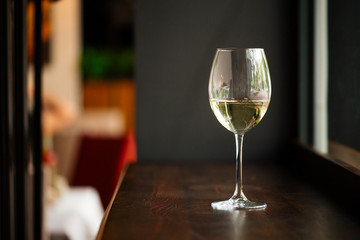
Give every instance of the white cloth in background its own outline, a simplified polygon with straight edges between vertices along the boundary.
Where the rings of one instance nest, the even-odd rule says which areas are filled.
[[[95,239],[102,219],[104,214],[104,210],[98,192],[94,189],[90,187],[78,187],[74,188],[70,188],[60,196],[61,197],[45,209],[45,223],[46,231],[52,234],[63,235],[67,236],[70,240],[88,240]]]

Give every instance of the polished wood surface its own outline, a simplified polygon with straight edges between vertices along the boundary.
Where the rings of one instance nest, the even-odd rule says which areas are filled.
[[[264,201],[269,205],[265,211],[216,211],[211,208],[210,202],[229,198],[234,189],[235,165],[205,164],[186,165],[136,164],[129,167],[124,180],[115,197],[103,229],[100,239],[249,239],[360,239],[360,216],[346,212],[340,206],[314,188],[307,182],[297,177],[289,170],[278,164],[244,164],[244,186],[247,197],[253,200]]]

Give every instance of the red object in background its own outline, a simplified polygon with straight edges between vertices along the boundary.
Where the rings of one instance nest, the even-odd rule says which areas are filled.
[[[125,163],[135,163],[137,158],[135,138],[133,132],[129,132],[125,137],[97,137],[85,136],[82,138],[76,167],[71,185],[76,186],[92,186],[99,192],[103,206],[106,208],[110,201],[115,190],[121,172]]]
[[[45,150],[47,151],[43,151],[42,158],[43,156],[43,163],[44,163],[51,167],[55,167],[57,165],[58,161],[57,157],[53,150]]]

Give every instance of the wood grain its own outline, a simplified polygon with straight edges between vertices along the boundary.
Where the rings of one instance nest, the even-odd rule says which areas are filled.
[[[359,216],[350,215],[309,184],[293,176],[288,170],[277,164],[245,164],[244,169],[245,193],[251,200],[264,201],[269,205],[265,211],[214,211],[210,205],[212,201],[224,200],[230,197],[234,189],[235,170],[233,165],[218,164],[176,165],[146,164],[131,165],[120,188],[117,193],[107,219],[101,239],[247,239],[360,239]]]

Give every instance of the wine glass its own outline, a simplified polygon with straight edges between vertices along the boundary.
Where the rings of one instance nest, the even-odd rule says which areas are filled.
[[[270,101],[271,93],[271,81],[267,62],[264,50],[259,48],[218,48],[215,55],[212,66],[209,82],[209,99],[212,110],[220,123],[228,130],[235,134],[236,148],[236,187],[233,196],[228,200],[218,202],[214,202],[210,205],[215,209],[223,210],[246,209],[265,209],[267,204],[253,201],[247,199],[243,192],[242,177],[242,150],[244,134],[254,127],[260,122],[267,110]]]

